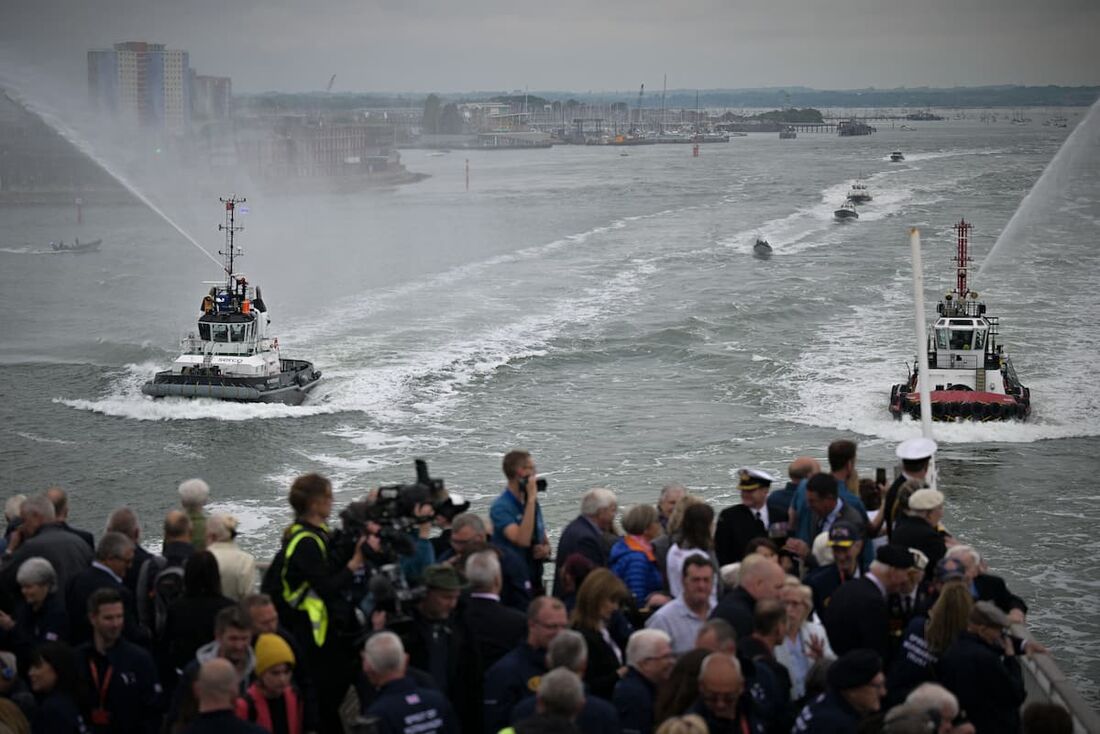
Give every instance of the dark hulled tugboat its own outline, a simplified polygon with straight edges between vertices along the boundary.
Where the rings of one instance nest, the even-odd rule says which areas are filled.
[[[1018,419],[1025,420],[1030,414],[1030,390],[1021,384],[1003,346],[998,343],[999,321],[997,317],[987,315],[985,304],[979,301],[977,292],[968,291],[967,278],[970,261],[967,250],[971,224],[962,220],[954,227],[957,233],[957,285],[954,291],[946,294],[937,308],[939,316],[928,336],[929,382],[933,420],[948,421],[972,420],[987,421]],[[898,420],[907,414],[920,419],[917,367],[910,375],[906,383],[893,385],[888,409]]]
[[[215,285],[203,299],[197,334],[192,333],[181,341],[181,353],[169,370],[160,372],[142,387],[142,392],[155,398],[173,396],[195,398],[201,397],[244,402],[266,402],[299,405],[318,382],[322,374],[309,361],[280,358],[278,339],[268,333],[269,319],[260,289],[249,284],[243,275],[234,271],[235,258],[243,255],[234,245],[234,234],[244,228],[234,224],[237,205],[244,202],[244,198],[221,199],[225,206],[225,223],[218,226],[227,233],[224,252],[226,281]]]

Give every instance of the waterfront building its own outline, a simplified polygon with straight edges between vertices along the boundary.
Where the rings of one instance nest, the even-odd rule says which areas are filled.
[[[89,91],[93,106],[112,115],[127,124],[177,134],[187,132],[191,118],[191,75],[188,51],[169,49],[163,44],[135,41],[115,44],[112,49],[89,50],[87,58]]]

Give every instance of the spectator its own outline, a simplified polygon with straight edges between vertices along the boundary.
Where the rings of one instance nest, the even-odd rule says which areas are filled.
[[[31,688],[35,694],[36,704],[34,715],[30,722],[32,731],[36,734],[86,734],[89,730],[81,714],[80,705],[82,698],[75,654],[69,646],[61,642],[47,642],[39,645],[32,654],[28,677]],[[73,536],[83,546],[83,541]]]
[[[209,499],[210,489],[208,484],[201,479],[195,478],[182,482],[178,488],[181,504],[190,521],[191,529],[191,544],[196,551],[206,550],[206,518],[203,508]]]
[[[669,522],[674,508],[681,498],[687,495],[687,488],[679,484],[668,484],[663,487],[660,493],[657,504],[658,516],[658,520],[663,532],[669,533]]]
[[[56,586],[57,575],[48,560],[38,557],[25,560],[18,570],[17,577],[22,597],[15,605],[11,617],[0,610],[0,648],[13,650],[21,661],[19,667],[25,670],[31,650],[41,642],[67,640],[69,627],[67,614],[61,597]]]
[[[237,700],[235,709],[238,718],[255,723],[270,734],[300,734],[303,730],[303,704],[300,694],[292,684],[292,676],[295,665],[295,657],[289,645],[277,634],[264,633],[258,636],[255,647],[256,660],[255,679],[241,698]]]
[[[548,672],[540,681],[536,698],[536,715],[524,721],[517,723],[513,730],[515,734],[529,734],[549,732],[574,732],[578,730],[572,724],[582,709],[585,700],[584,689],[579,676],[563,667]]]
[[[690,714],[692,715],[679,716],[666,720],[657,730],[657,734],[709,734],[709,730],[705,721],[698,715]]]
[[[975,549],[967,545],[955,545],[947,550],[946,557],[961,561],[972,592],[976,600],[991,601],[1007,614],[1010,620],[1015,623],[1025,623],[1028,607],[1023,600],[1008,590],[1005,582],[1002,578],[988,573],[982,557]]]
[[[568,524],[562,532],[557,548],[554,587],[554,596],[561,596],[560,568],[563,561],[574,553],[579,553],[589,559],[596,567],[606,567],[608,563],[608,554],[604,541],[604,533],[611,531],[617,510],[617,502],[615,494],[610,489],[596,488],[586,491],[582,498],[580,515]]]
[[[756,602],[766,599],[778,599],[783,589],[785,574],[778,564],[757,554],[745,557],[741,564],[739,586],[725,596],[710,616],[724,619],[733,627],[739,638],[750,635],[753,627],[753,616]]]
[[[427,734],[431,732],[446,732],[457,734],[463,730],[447,698],[439,691],[417,686],[413,679],[406,676],[407,658],[400,637],[390,632],[379,632],[368,638],[363,651],[363,670],[372,685],[379,689],[380,693],[367,711],[368,716],[378,717],[378,734]]]
[[[940,724],[938,731],[942,734],[974,734],[974,726],[968,723],[955,726],[953,722],[963,713],[960,708],[958,700],[955,695],[942,686],[934,683],[924,683],[908,694],[905,700],[906,705],[937,713]],[[886,721],[890,721],[889,714]]]
[[[197,713],[192,722],[182,730],[184,734],[266,734],[265,730],[256,725],[238,718],[235,714],[236,701],[239,695],[241,684],[239,672],[229,661],[216,658],[204,662],[196,672],[194,690],[197,700],[196,709]]]
[[[140,545],[141,528],[134,510],[127,507],[120,507],[110,514],[106,525],[105,532],[118,532],[128,537],[134,544],[134,559],[123,580],[128,589],[135,595],[135,601],[139,600],[138,593],[138,581],[141,569],[154,555]]]
[[[776,537],[785,537],[790,533],[789,522],[789,512],[796,490],[801,483],[812,475],[820,472],[820,465],[814,458],[802,456],[795,459],[788,465],[788,475],[789,479],[784,488],[770,493],[767,500],[770,519],[773,525],[779,525],[774,530]]]
[[[188,559],[184,568],[184,587],[183,596],[169,605],[164,637],[160,642],[171,666],[161,671],[164,678],[176,669],[181,669],[191,661],[199,648],[214,639],[215,619],[221,610],[233,604],[231,600],[222,595],[218,561],[210,550],[197,552]]]
[[[775,478],[761,470],[744,467],[738,470],[740,502],[725,509],[719,514],[714,536],[714,545],[718,564],[723,565],[741,561],[746,554],[746,546],[750,540],[768,537],[772,520],[767,503],[769,489]],[[786,523],[787,517],[785,513],[775,520]]]
[[[236,543],[237,531],[237,519],[231,516],[216,514],[210,517],[206,524],[206,540],[207,548],[216,559],[221,581],[221,594],[237,603],[253,591],[255,586],[255,560],[253,556],[240,548]]]
[[[737,645],[739,658],[752,660],[754,674],[762,677],[766,675],[762,669],[766,669],[770,673],[767,677],[774,679],[774,684],[770,686],[773,691],[768,723],[770,728],[787,731],[793,722],[790,692],[792,686],[790,674],[784,666],[776,660],[774,649],[785,639],[787,613],[784,604],[778,600],[771,599],[758,602],[754,611],[753,635],[738,641]]]
[[[927,557],[928,563],[926,579],[930,580],[936,566],[946,553],[946,548],[944,536],[939,529],[944,513],[944,495],[935,489],[922,489],[913,493],[909,499],[909,509],[906,515],[899,518],[891,536],[891,543],[903,547],[919,550]]]
[[[1036,701],[1029,704],[1024,708],[1022,715],[1023,734],[1073,734],[1074,728],[1073,721],[1067,710],[1056,703],[1045,703]]]
[[[538,499],[536,470],[534,460],[528,452],[515,449],[504,456],[502,466],[507,482],[505,489],[491,505],[490,517],[493,528],[493,543],[517,553],[525,562],[533,594],[541,594],[543,582],[542,566],[550,554],[550,547]]]
[[[88,602],[87,615],[93,631],[92,641],[77,649],[78,669],[92,698],[89,718],[90,728],[98,734],[113,732],[124,734],[143,732],[153,734],[159,730],[162,692],[153,658],[146,650],[122,638],[125,611],[122,597],[118,589],[102,588],[93,593]]]
[[[755,716],[752,710],[751,697],[743,696],[744,684],[740,663],[735,657],[721,653],[711,653],[701,663],[699,674],[699,698],[689,712],[701,716],[711,732],[749,732],[761,734],[765,731],[764,725]]]
[[[536,690],[538,678],[547,671],[546,654],[548,647],[558,634],[568,626],[568,618],[564,604],[554,597],[542,596],[532,600],[527,613],[528,631],[526,640],[504,656],[484,674],[484,715],[485,731],[494,733],[507,726],[509,715],[515,705]]]
[[[194,534],[192,520],[186,513],[178,510],[168,511],[165,517],[163,531],[162,554],[169,566],[183,567],[187,560],[197,549],[192,540]]]
[[[914,618],[909,624],[899,652],[888,673],[888,705],[899,703],[911,691],[922,683],[935,680],[937,676],[935,670],[939,658],[954,642],[960,633],[966,630],[973,601],[964,583],[957,581],[945,585],[927,618],[920,616]]]
[[[732,626],[724,620],[719,618],[712,618],[705,622],[698,632],[693,649],[701,649],[707,652],[723,652],[734,655],[736,654],[736,634]]]
[[[20,516],[22,503],[26,500],[26,495],[22,494],[16,494],[6,500],[4,507],[4,516],[6,523],[3,536],[0,540],[0,554],[6,551],[11,534],[16,530],[21,522]]]
[[[866,531],[866,522],[863,514],[852,505],[840,497],[837,480],[831,475],[821,473],[815,475],[808,480],[806,490],[807,505],[813,516],[812,533],[814,537],[821,533],[828,533],[835,522],[843,520],[857,529],[861,539]]]
[[[687,509],[695,505],[705,504],[704,500],[689,494],[684,494],[675,504],[668,521],[666,533],[655,540],[653,544],[655,557],[659,568],[666,581],[666,591],[668,580],[667,558],[672,545],[681,540],[683,519]]]
[[[623,582],[631,592],[637,609],[656,608],[668,602],[668,597],[662,593],[664,582],[657,562],[652,543],[663,532],[659,523],[657,510],[652,505],[636,505],[627,512],[622,521],[622,525],[625,535],[612,548],[609,555],[609,567]]]
[[[609,629],[612,616],[629,597],[629,593],[619,579],[606,568],[596,568],[586,577],[577,594],[577,604],[571,616],[572,627],[583,635],[588,646],[589,658],[585,681],[592,694],[610,700],[616,683],[626,671],[622,647],[624,642],[614,638]]]
[[[786,612],[786,633],[775,649],[776,660],[785,667],[790,677],[790,700],[800,705],[806,695],[806,680],[815,665],[836,658],[822,624],[812,618],[811,587],[800,584],[796,578],[788,577],[781,596]]]
[[[941,657],[938,668],[942,684],[958,696],[959,702],[979,732],[1017,732],[1020,728],[1020,709],[1026,698],[1022,674],[1013,640],[1005,635],[1010,622],[1004,613],[991,602],[977,602],[971,610],[967,627]]]
[[[492,549],[485,549],[469,556],[466,561],[465,572],[470,592],[462,615],[465,623],[472,632],[486,669],[523,641],[527,631],[527,622],[524,614],[501,603],[502,571],[497,553]]]
[[[856,731],[861,721],[879,710],[885,689],[881,658],[873,650],[857,649],[844,654],[830,666],[827,674],[828,691],[820,695],[801,710],[791,734],[843,734]]]
[[[852,491],[859,488],[854,483],[856,476],[856,463],[857,445],[852,441],[840,439],[831,443],[828,448],[828,457],[831,475],[837,486],[837,498],[845,506],[855,509],[860,515],[860,522],[855,523],[858,528],[865,528],[867,524],[866,511],[860,499]],[[816,515],[808,503],[808,480],[797,488],[791,503],[788,548],[804,559],[808,556],[807,548],[817,534],[814,529]],[[866,567],[874,557],[870,544],[865,544],[861,564]],[[849,480],[853,481],[853,487],[848,486]]]
[[[0,651],[0,700],[15,704],[28,722],[33,720],[36,705],[34,695],[28,687],[23,677],[18,674],[19,670],[15,654],[5,651]],[[30,669],[28,664],[26,669]]]
[[[305,658],[300,644],[286,628],[280,625],[277,610],[271,597],[265,594],[257,593],[245,597],[240,606],[245,619],[251,627],[254,651],[256,641],[261,634],[278,634],[290,648],[296,662],[292,669],[292,681],[298,692],[304,710],[304,731],[309,732],[317,731],[319,727],[319,715],[317,709],[317,697],[311,677],[304,662]]]
[[[482,518],[475,514],[466,512],[457,515],[452,522],[449,549],[438,557],[438,562],[451,564],[457,569],[464,569],[467,558],[473,553],[489,547],[498,552],[502,574],[501,603],[525,613],[532,597],[532,587],[527,564],[516,552],[500,545],[487,545],[489,534]]]
[[[714,569],[709,558],[700,554],[694,554],[686,558],[683,564],[682,594],[662,607],[648,619],[645,626],[650,629],[662,630],[670,637],[674,654],[680,655],[692,649],[701,628],[709,617],[713,607],[711,596],[714,586]]]
[[[710,558],[716,569],[718,565],[714,558],[712,537],[713,533],[714,513],[713,508],[705,503],[691,505],[685,510],[678,538],[674,540],[669,550],[666,563],[666,572],[671,596],[675,598],[682,594],[683,568],[684,561],[689,555],[700,554]],[[717,603],[717,584],[716,579],[712,592],[711,605]]]
[[[122,580],[132,563],[134,555],[134,543],[122,533],[111,532],[103,535],[96,549],[96,556],[90,567],[73,578],[66,594],[67,612],[70,625],[69,643],[79,645],[92,640],[92,631],[87,612],[89,600],[95,591],[101,588],[112,588],[119,592],[126,610],[124,635],[133,642],[148,645],[149,637],[141,633],[137,621],[137,611],[133,596]]]
[[[833,594],[843,583],[862,576],[865,570],[859,565],[864,541],[858,527],[844,520],[837,520],[828,533],[828,545],[832,552],[832,562],[821,565],[807,573],[805,582],[813,592],[814,611],[819,615],[823,615]]]
[[[16,573],[18,569],[27,558],[44,557],[56,571],[58,588],[65,590],[72,579],[92,563],[93,552],[82,539],[71,533],[66,532],[55,523],[55,510],[51,501],[43,494],[27,498],[22,504],[20,510],[20,525],[11,535],[0,566],[0,589],[14,596],[17,589]]]
[[[832,648],[840,655],[862,648],[873,650],[883,659],[888,659],[890,635],[887,596],[901,589],[907,582],[907,570],[913,566],[913,556],[905,549],[891,545],[880,547],[867,575],[843,584],[833,595],[824,616],[824,623]]]
[[[563,561],[561,572],[562,600],[571,614],[575,607],[577,599],[577,592],[587,577],[596,567],[589,559],[579,553],[574,553]]]
[[[918,481],[922,486],[927,476],[931,460],[938,447],[933,440],[922,436],[901,441],[896,450],[897,457],[902,460],[902,472],[897,475],[887,491],[883,502],[882,511],[874,528],[876,535],[879,528],[885,526],[887,535],[891,543],[895,524],[904,514],[903,508],[899,505],[899,494],[902,487],[908,481]]]
[[[95,546],[94,537],[91,532],[71,527],[67,522],[69,509],[67,492],[59,487],[53,487],[46,490],[45,494],[54,506],[55,512],[55,522],[62,530],[69,532],[84,540],[90,549],[94,550]]]
[[[697,701],[699,694],[698,678],[700,668],[704,659],[715,651],[704,649],[695,649],[682,656],[676,661],[669,674],[667,682],[660,685],[656,695],[656,701],[654,709],[654,723],[661,722],[673,716],[685,714]],[[723,654],[735,657],[734,645],[731,641],[729,650],[723,650]]]
[[[648,629],[638,631],[631,635],[626,648],[627,671],[615,685],[612,699],[624,734],[650,734],[656,722],[654,712],[658,689],[668,680],[675,663],[675,657],[669,636],[664,631]]]

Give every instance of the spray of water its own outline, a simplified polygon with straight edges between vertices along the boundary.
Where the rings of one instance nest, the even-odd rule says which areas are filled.
[[[1095,150],[1100,143],[1100,100],[1099,98],[1063,143],[1060,149],[1044,170],[1042,174],[1022,201],[979,268],[976,279],[980,278],[988,266],[1007,253],[1011,244],[1021,242],[1027,225],[1038,213],[1046,210],[1054,199],[1065,194],[1068,188],[1066,184],[1073,171],[1075,161],[1084,160],[1084,151]]]
[[[38,117],[46,124],[87,156],[124,187],[131,194],[159,216],[189,242],[221,268],[222,264],[220,260],[207,250],[191,235],[180,226],[165,212],[131,182],[126,175],[115,167],[95,150],[94,146],[68,125],[57,115],[30,99],[8,80],[5,80],[6,89],[4,93],[14,102]]]

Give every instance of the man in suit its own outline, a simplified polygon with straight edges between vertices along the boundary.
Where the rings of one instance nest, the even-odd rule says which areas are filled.
[[[105,532],[119,532],[128,537],[133,541],[135,548],[134,559],[124,579],[125,584],[136,597],[138,580],[142,566],[154,555],[140,545],[141,527],[136,514],[130,507],[120,507],[113,511],[108,518]]]
[[[523,640],[527,632],[527,622],[526,615],[501,603],[500,594],[503,583],[501,564],[494,549],[485,549],[472,554],[467,558],[464,571],[470,592],[463,611],[464,620],[473,634],[475,642],[480,651],[486,670]]]
[[[6,592],[13,598],[18,598],[19,588],[16,578],[18,569],[25,559],[39,555],[49,561],[57,574],[58,589],[63,591],[71,580],[91,563],[93,553],[84,540],[72,533],[67,532],[55,523],[55,509],[50,499],[43,494],[26,498],[20,509],[21,525],[11,535],[0,568],[0,592]],[[86,617],[86,611],[82,609],[79,614],[82,619]]]
[[[64,489],[57,487],[53,487],[46,490],[46,495],[54,505],[56,522],[59,527],[68,532],[75,534],[86,542],[89,548],[94,549],[95,545],[94,537],[91,532],[84,530],[71,527],[67,522],[69,508],[67,494]]]
[[[102,588],[112,588],[120,594],[124,609],[124,635],[133,643],[148,644],[149,640],[139,633],[134,597],[123,581],[134,557],[134,544],[127,536],[116,532],[104,533],[96,549],[95,559],[89,567],[73,578],[68,587],[66,596],[67,610],[71,627],[69,643],[78,646],[92,639],[92,628],[88,615],[88,601],[95,592]]]
[[[924,580],[930,580],[936,565],[946,554],[946,547],[944,535],[939,528],[944,515],[945,496],[937,490],[927,488],[916,491],[910,496],[908,514],[898,519],[891,540],[892,544],[921,551],[928,559],[927,573]]]
[[[1003,578],[987,573],[987,567],[981,555],[969,545],[955,545],[947,550],[945,558],[954,559],[961,563],[965,574],[965,580],[970,584],[972,593],[976,600],[992,602],[1008,615],[1010,622],[1025,624],[1028,607],[1024,600],[1010,591]]]
[[[604,540],[604,533],[611,530],[617,509],[617,500],[615,494],[610,489],[596,488],[587,491],[582,498],[580,515],[576,518],[563,530],[557,549],[553,593],[560,598],[563,594],[561,587],[561,564],[572,554],[579,553],[590,560],[598,567],[606,567],[608,563],[608,547]]]
[[[833,593],[823,619],[832,649],[839,655],[861,648],[873,650],[884,660],[888,659],[890,646],[888,596],[901,590],[907,582],[907,570],[913,566],[913,556],[907,549],[887,544],[879,548],[867,574],[861,578],[846,582]]]
[[[902,462],[902,471],[895,479],[888,489],[879,515],[872,529],[872,535],[877,535],[880,528],[885,525],[887,536],[892,539],[892,534],[900,515],[898,507],[898,496],[901,486],[907,481],[912,479],[924,481],[929,473],[931,460],[937,449],[937,444],[931,438],[917,437],[901,442],[896,449],[896,455]]]
[[[741,494],[741,503],[726,508],[719,514],[715,531],[715,552],[720,566],[741,561],[747,543],[755,538],[768,536],[768,529],[772,520],[767,501],[769,489],[775,478],[761,470],[744,467],[738,470],[739,481],[738,488]],[[787,519],[785,515],[774,519],[783,522]]]

